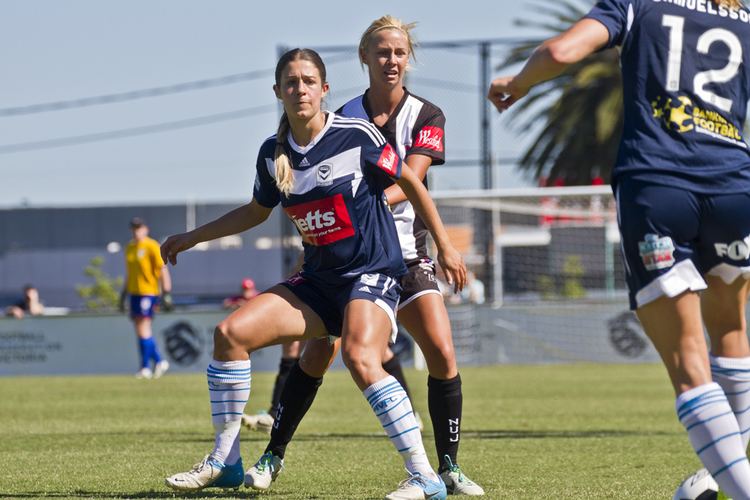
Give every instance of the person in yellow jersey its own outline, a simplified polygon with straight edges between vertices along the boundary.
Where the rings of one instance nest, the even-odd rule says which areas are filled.
[[[169,363],[160,354],[152,333],[152,322],[155,306],[159,305],[159,294],[161,289],[161,309],[170,311],[173,305],[171,295],[171,276],[161,257],[159,243],[148,236],[149,228],[141,218],[135,217],[129,222],[134,237],[128,244],[125,250],[126,272],[126,279],[120,302],[120,309],[124,312],[126,299],[129,295],[130,317],[134,324],[139,346],[141,365],[135,377],[142,379],[159,378],[169,369]]]

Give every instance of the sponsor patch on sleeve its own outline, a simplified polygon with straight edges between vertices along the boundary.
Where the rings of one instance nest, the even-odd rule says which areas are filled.
[[[397,173],[398,161],[398,157],[396,152],[390,144],[386,144],[382,151],[381,155],[376,164],[381,169],[391,176],[395,176]]]
[[[433,126],[424,126],[419,132],[414,143],[413,148],[420,148],[432,150],[438,152],[443,152],[444,150],[443,140],[444,134],[444,130],[441,128]]]

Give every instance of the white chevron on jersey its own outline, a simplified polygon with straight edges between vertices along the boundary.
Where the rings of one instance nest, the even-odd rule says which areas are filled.
[[[382,146],[386,141],[381,132],[377,130],[377,128],[369,122],[365,120],[357,118],[350,118],[342,117],[337,115],[333,123],[334,128],[359,128],[368,134],[376,146]]]
[[[353,188],[353,193],[356,193],[356,189],[363,174],[360,164],[361,148],[357,147],[345,151],[336,155],[329,157],[325,161],[304,170],[292,170],[293,180],[293,184],[290,194],[299,195],[307,193],[318,186],[317,182],[318,178],[317,174],[319,166],[324,164],[331,167],[331,180],[336,180],[348,176],[352,176]],[[275,178],[275,164],[272,158],[266,158],[266,164],[269,174]]]

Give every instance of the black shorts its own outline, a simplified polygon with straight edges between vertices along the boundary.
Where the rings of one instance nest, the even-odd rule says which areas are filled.
[[[439,288],[435,274],[435,263],[427,257],[410,260],[406,262],[407,272],[401,279],[401,284],[402,290],[398,308],[401,309],[419,297],[426,294],[435,293],[442,295]]]

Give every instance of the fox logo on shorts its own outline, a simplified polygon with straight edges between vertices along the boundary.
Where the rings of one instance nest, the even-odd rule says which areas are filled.
[[[650,271],[661,269],[668,268],[674,265],[675,261],[673,254],[675,249],[672,239],[667,236],[663,237],[653,234],[646,234],[643,241],[638,243],[639,249],[639,253],[646,269]]]
[[[739,261],[747,260],[750,256],[750,236],[748,236],[742,240],[737,240],[728,244],[724,243],[716,243],[714,246],[718,257],[727,257],[732,260]]]

